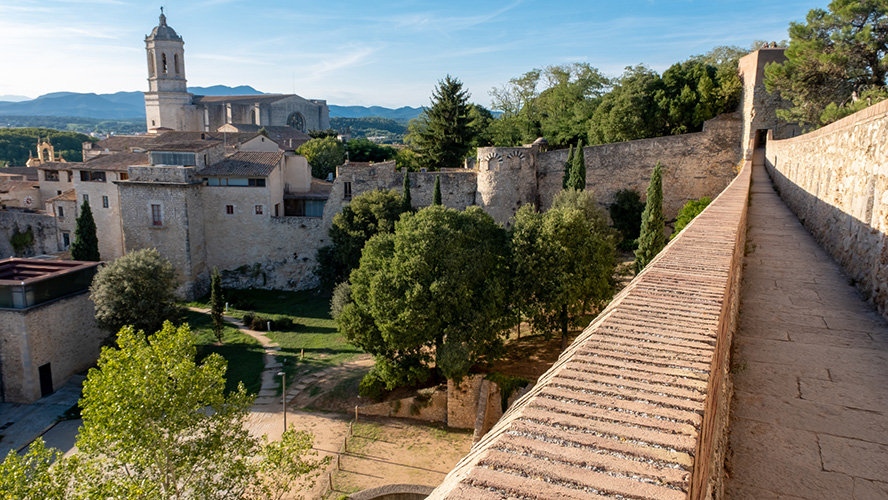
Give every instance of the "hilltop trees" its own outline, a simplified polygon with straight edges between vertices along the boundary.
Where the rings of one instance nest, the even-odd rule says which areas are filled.
[[[412,144],[420,155],[421,165],[431,170],[437,170],[443,167],[455,168],[460,166],[471,148],[474,135],[470,122],[468,99],[470,95],[459,80],[448,75],[443,80],[439,81],[432,95],[430,107],[425,109],[419,117],[411,121],[407,141]]]
[[[76,220],[74,239],[70,248],[72,260],[91,261],[101,261],[98,247],[97,230],[90,206],[88,202],[84,200],[81,206],[79,215]]]
[[[785,53],[787,60],[782,64],[769,64],[765,70],[765,82],[768,92],[776,92],[793,104],[786,109],[778,110],[778,117],[789,122],[796,122],[805,127],[816,127],[830,122],[867,106],[873,98],[880,100],[888,96],[885,87],[888,68],[888,5],[879,0],[833,0],[829,5],[829,10],[815,9],[809,11],[805,23],[792,22],[789,27],[790,43]]]
[[[665,233],[665,221],[662,209],[662,168],[659,162],[655,166],[647,190],[647,197],[642,219],[635,262],[636,273],[640,272],[660,251],[666,244]]]
[[[133,326],[135,330],[142,331],[146,334],[160,330],[164,321],[178,318],[181,312],[176,303],[174,292],[176,285],[175,272],[171,263],[152,248],[133,251],[115,260],[101,269],[96,275],[90,288],[90,298],[95,304],[97,325],[110,333],[115,333],[125,326]]]
[[[305,156],[311,167],[312,176],[321,179],[325,179],[329,174],[334,172],[336,167],[343,164],[346,159],[346,150],[344,145],[334,136],[324,136],[326,137],[311,139],[296,150],[296,153]]]

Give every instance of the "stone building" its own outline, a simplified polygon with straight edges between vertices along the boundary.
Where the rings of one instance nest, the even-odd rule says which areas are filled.
[[[325,100],[309,100],[294,94],[235,96],[196,96],[187,92],[183,39],[167,24],[165,15],[161,12],[159,23],[145,39],[147,55],[149,91],[145,93],[147,127],[149,131],[155,129],[166,129],[180,131],[216,131],[228,124],[247,124],[261,126],[287,126],[302,132],[329,128],[329,110]]]
[[[30,403],[51,393],[73,375],[91,366],[98,359],[101,343],[106,335],[95,325],[93,304],[88,298],[88,288],[100,263],[89,262],[25,259],[7,259],[0,261],[0,401],[7,402]]]

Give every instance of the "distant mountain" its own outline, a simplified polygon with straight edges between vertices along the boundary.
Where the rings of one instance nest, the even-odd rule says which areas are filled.
[[[416,118],[422,112],[422,108],[404,107],[394,109],[376,106],[367,107],[361,106],[347,106],[329,105],[330,113],[330,117],[356,118],[377,117],[386,118],[407,123],[411,119]]]
[[[16,102],[27,101],[32,99],[31,97],[16,95],[0,95],[0,102]]]

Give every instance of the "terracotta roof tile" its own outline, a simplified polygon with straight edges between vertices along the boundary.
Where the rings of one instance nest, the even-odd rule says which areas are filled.
[[[76,201],[76,195],[75,190],[71,189],[63,192],[62,194],[53,197],[45,201],[48,202],[63,201]]]
[[[72,169],[77,170],[111,171],[126,172],[128,166],[142,166],[149,165],[149,155],[146,153],[122,152],[100,155],[93,158],[84,163],[75,165]]]
[[[277,152],[238,152],[213,165],[207,167],[196,173],[197,176],[222,176],[245,177],[267,177],[280,162],[284,152],[279,151]]]

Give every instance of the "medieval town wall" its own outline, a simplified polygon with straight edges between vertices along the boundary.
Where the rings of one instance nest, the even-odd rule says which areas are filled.
[[[766,148],[766,166],[782,198],[819,242],[857,283],[866,298],[873,302],[882,314],[888,317],[888,209],[888,114],[888,101],[884,101],[813,132],[790,139],[773,141],[770,135]]]
[[[0,258],[16,256],[10,240],[16,229],[20,232],[26,232],[30,226],[34,239],[34,243],[24,251],[20,257],[28,257],[59,252],[61,249],[55,217],[49,214],[17,210],[0,210]]]
[[[740,157],[741,118],[735,114],[726,114],[705,122],[703,132],[584,147],[587,183],[587,190],[593,191],[599,204],[604,207],[613,202],[615,193],[623,189],[635,190],[644,198],[653,168],[659,160],[663,168],[663,210],[667,219],[673,219],[687,201],[705,196],[715,197],[733,180]],[[549,208],[556,194],[562,190],[564,172],[568,151],[564,149],[536,154],[539,180],[539,207],[544,210]]]

